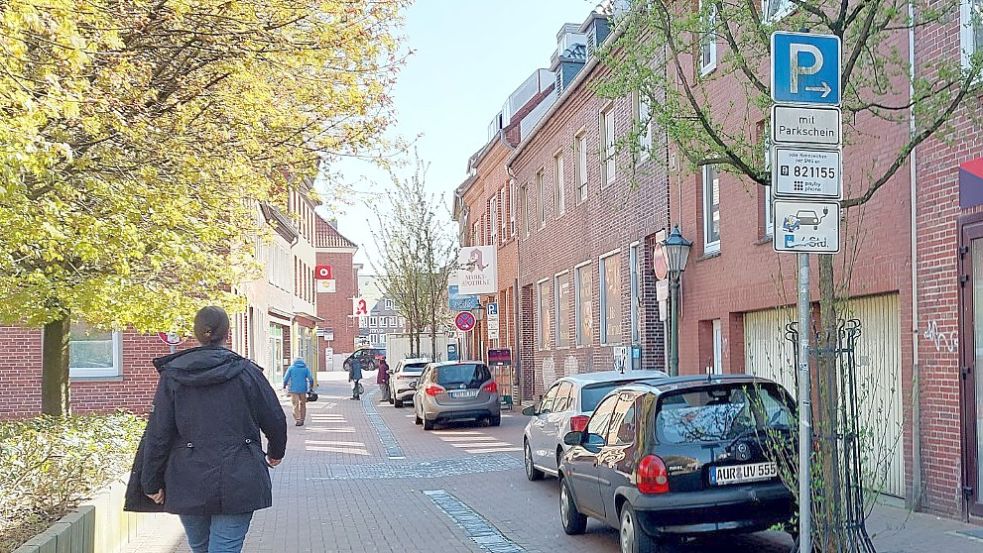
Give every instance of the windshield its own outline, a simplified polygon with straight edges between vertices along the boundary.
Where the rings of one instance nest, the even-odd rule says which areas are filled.
[[[765,434],[769,430],[781,430],[790,428],[792,416],[783,391],[774,384],[723,386],[666,395],[660,401],[655,424],[658,442],[672,444],[714,442],[732,440],[749,432],[758,432]]]
[[[404,373],[414,373],[418,374],[422,372],[425,367],[426,367],[427,363],[420,363],[418,364],[407,364],[403,366],[402,371]]]
[[[464,384],[467,388],[477,388],[486,381],[492,379],[488,369],[485,365],[477,364],[462,364],[460,365],[453,365],[443,366],[436,369],[436,380],[438,384],[444,387],[459,387]]]

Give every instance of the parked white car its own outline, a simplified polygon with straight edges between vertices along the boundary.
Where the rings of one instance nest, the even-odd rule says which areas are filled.
[[[424,369],[431,361],[426,358],[407,358],[399,361],[394,368],[390,368],[390,377],[389,381],[390,393],[390,402],[397,408],[402,408],[407,401],[412,401],[415,391],[415,386]]]
[[[652,370],[622,371],[587,373],[560,378],[549,389],[538,406],[531,406],[523,410],[523,414],[532,417],[524,431],[524,444],[525,469],[528,480],[539,480],[546,474],[557,476],[560,457],[570,447],[564,444],[563,438],[568,432],[584,430],[590,417],[600,400],[615,388],[632,382],[667,377],[665,372]]]

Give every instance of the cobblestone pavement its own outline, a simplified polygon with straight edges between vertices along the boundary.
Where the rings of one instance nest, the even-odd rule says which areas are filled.
[[[245,553],[368,552],[613,553],[619,551],[616,532],[591,520],[586,536],[565,536],[559,524],[557,511],[558,495],[555,479],[529,483],[523,475],[521,457],[522,430],[527,420],[518,412],[505,412],[501,428],[458,425],[427,433],[414,424],[412,405],[401,410],[379,402],[374,391],[361,401],[352,401],[341,373],[322,373],[319,401],[309,405],[308,423],[303,427],[289,426],[288,454],[283,464],[273,471],[274,507],[257,513],[244,549]],[[870,524],[880,553],[938,552],[955,553],[983,551],[983,541],[975,541],[959,532],[979,530],[953,521],[920,515],[911,515],[900,509],[878,508]],[[666,553],[763,553],[788,551],[793,544],[784,533],[760,534],[697,542],[666,549]],[[138,537],[124,553],[189,553],[179,523],[173,518],[162,532]]]

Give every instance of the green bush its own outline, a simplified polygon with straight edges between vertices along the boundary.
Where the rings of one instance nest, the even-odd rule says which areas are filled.
[[[46,416],[28,420],[0,422],[0,551],[10,551],[71,510],[95,491],[129,470],[145,424],[143,419],[130,414],[118,413],[113,415],[54,418]]]

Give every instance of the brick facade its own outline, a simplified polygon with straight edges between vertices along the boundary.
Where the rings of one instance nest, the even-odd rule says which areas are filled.
[[[920,372],[921,437],[924,493],[921,506],[928,510],[953,515],[968,515],[969,503],[962,493],[962,486],[978,488],[975,476],[978,467],[966,464],[971,451],[977,447],[974,437],[965,428],[976,414],[969,402],[972,380],[960,378],[961,366],[974,367],[973,305],[960,298],[960,274],[971,274],[972,256],[971,249],[961,261],[958,246],[972,246],[959,240],[962,224],[979,220],[983,205],[961,210],[959,202],[959,164],[983,157],[983,129],[973,123],[969,114],[980,109],[979,98],[970,98],[954,116],[951,134],[927,141],[916,150],[917,182],[917,248],[918,322],[915,326]],[[942,24],[918,28],[916,36],[916,60],[919,68],[926,68],[936,60],[958,60],[960,56],[960,30],[958,16]],[[973,378],[983,378],[977,366]],[[983,401],[977,396],[976,406],[983,405]],[[960,399],[967,399],[966,405],[961,408]],[[933,78],[932,73],[919,76]]]
[[[616,135],[623,138],[635,125],[635,98],[625,98],[613,101],[596,96],[592,85],[607,75],[607,69],[590,60],[508,162],[518,189],[524,201],[516,204],[520,212],[517,231],[519,236],[519,286],[523,291],[523,309],[520,320],[523,331],[522,380],[524,396],[540,395],[555,377],[584,372],[614,369],[613,346],[638,346],[642,349],[641,368],[660,369],[664,366],[662,325],[659,321],[650,256],[654,235],[667,227],[668,202],[664,155],[656,137],[650,157],[638,164],[628,152],[618,154],[614,181],[602,187],[601,126],[598,115],[609,108],[615,117]],[[600,257],[615,252],[620,269],[620,317],[615,344],[603,344],[600,335]],[[558,274],[561,283],[568,278],[567,320],[562,323],[569,326],[570,346],[556,347],[554,323],[547,330],[545,344],[538,344],[537,300],[540,281],[546,280],[549,293],[544,302],[551,322],[556,318],[554,283]],[[586,344],[576,346],[576,268],[585,263],[590,265],[592,334]],[[640,337],[633,345],[630,317],[631,290],[630,246],[637,243],[638,259]],[[587,141],[587,198],[581,202],[578,197],[577,174],[578,154],[577,137],[583,135]],[[556,184],[556,155],[562,155],[564,212],[560,214]],[[540,201],[545,202],[546,222],[540,225]],[[543,199],[537,189],[540,173],[544,182]]]
[[[159,374],[152,364],[152,359],[169,354],[169,347],[156,336],[125,332],[122,335],[122,376],[107,378],[76,378],[71,380],[71,400],[73,413],[106,413],[121,409],[137,413],[146,413],[151,405]],[[5,353],[0,360],[0,379],[4,384],[0,389],[0,419],[34,416],[41,411],[42,335],[41,330],[18,327],[0,327],[0,352]],[[181,345],[181,349],[196,345],[193,339]]]
[[[333,330],[333,340],[328,341],[321,337],[317,338],[319,367],[325,370],[329,365],[325,357],[327,348],[331,347],[336,355],[346,355],[354,351],[356,338],[359,333],[358,319],[352,316],[352,298],[358,296],[358,285],[354,259],[358,247],[341,234],[333,223],[323,220],[319,215],[316,221],[315,246],[317,258],[317,265],[331,265],[335,282],[335,293],[317,292],[317,314],[322,320],[318,327]]]

